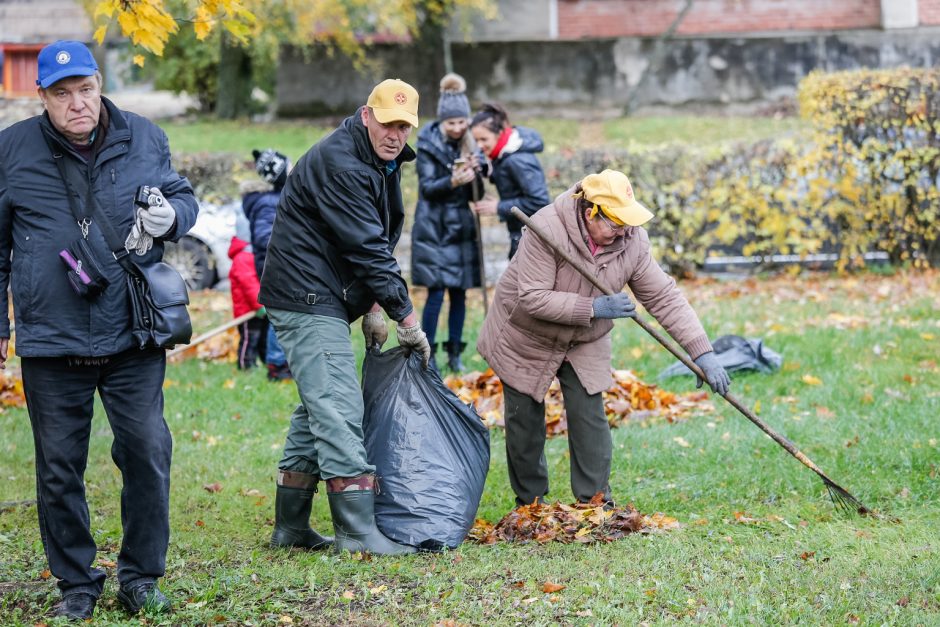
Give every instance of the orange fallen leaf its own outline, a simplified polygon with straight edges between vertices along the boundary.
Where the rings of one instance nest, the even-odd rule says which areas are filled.
[[[545,593],[552,593],[560,591],[565,589],[567,586],[551,582],[544,582],[541,589]]]
[[[214,482],[210,484],[204,484],[202,488],[211,493],[217,493],[223,491],[223,486],[218,482]]]

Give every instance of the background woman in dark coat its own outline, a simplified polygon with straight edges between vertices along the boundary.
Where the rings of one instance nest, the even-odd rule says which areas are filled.
[[[464,79],[457,74],[447,74],[441,81],[441,93],[437,109],[438,119],[420,130],[417,143],[417,170],[419,181],[419,196],[412,233],[412,283],[428,287],[428,299],[422,314],[422,326],[432,347],[432,362],[436,349],[435,336],[445,290],[449,294],[450,306],[448,320],[449,339],[442,344],[448,355],[448,368],[455,372],[462,369],[460,354],[467,345],[461,340],[466,310],[465,301],[466,289],[481,286],[479,250],[477,246],[475,217],[470,208],[474,186],[482,193],[482,177],[479,172],[482,159],[468,130],[470,111]]]
[[[473,204],[473,209],[482,215],[498,215],[500,220],[506,223],[510,236],[510,259],[515,255],[521,235],[522,225],[510,212],[512,207],[516,206],[529,216],[550,203],[544,173],[535,153],[542,152],[544,145],[541,137],[536,130],[510,125],[507,111],[497,104],[487,102],[473,118],[470,124],[472,135],[483,153],[490,161],[489,175],[499,194],[499,200],[487,197]]]

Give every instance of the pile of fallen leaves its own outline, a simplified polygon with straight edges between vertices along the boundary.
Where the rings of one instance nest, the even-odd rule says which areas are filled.
[[[620,539],[631,533],[648,533],[659,530],[677,529],[680,525],[676,519],[658,513],[651,516],[644,516],[631,506],[605,508],[602,494],[597,494],[590,502],[568,505],[557,502],[550,504],[535,503],[515,508],[495,525],[478,518],[467,537],[478,544],[494,544],[498,542],[533,542],[542,544],[551,542],[572,543],[586,543],[609,542]]]
[[[239,337],[237,329],[233,328],[207,339],[180,353],[177,358],[197,358],[206,361],[236,362],[238,354]]]
[[[25,406],[25,398],[21,374],[18,370],[9,367],[6,371],[0,372],[0,411],[2,411],[2,407],[20,407]]]
[[[672,422],[689,417],[693,412],[700,413],[714,411],[714,405],[709,401],[707,391],[679,395],[661,389],[655,385],[644,383],[630,370],[613,370],[613,384],[604,394],[605,409],[610,427],[618,427],[632,420],[659,418]],[[504,427],[502,384],[491,368],[483,372],[471,372],[460,376],[452,375],[445,378],[444,383],[464,402],[472,405],[488,427]],[[545,400],[546,427],[548,436],[560,435],[567,432],[567,420],[560,386],[557,379],[552,382]]]

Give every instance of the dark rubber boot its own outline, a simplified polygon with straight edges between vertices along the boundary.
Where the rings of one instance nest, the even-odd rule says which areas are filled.
[[[275,548],[289,548],[294,547],[314,550],[326,548],[333,544],[333,537],[323,537],[310,527],[309,522],[313,499],[319,477],[315,475],[288,471],[280,471],[277,484],[275,527],[269,545]]]
[[[327,483],[329,501],[336,539],[333,547],[335,552],[366,552],[376,555],[397,555],[415,553],[416,549],[410,546],[399,544],[386,537],[376,526],[374,512],[374,477],[370,475],[362,475],[358,477],[329,479]]]
[[[448,354],[448,360],[447,365],[448,369],[454,373],[458,373],[463,370],[463,366],[460,355],[467,346],[466,342],[450,341],[444,344],[444,345]]]

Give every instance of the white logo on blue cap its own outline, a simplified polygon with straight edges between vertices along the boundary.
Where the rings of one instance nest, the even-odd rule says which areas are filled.
[[[66,51],[60,51],[56,56],[56,62],[62,65],[69,63],[71,58],[70,54]]]

